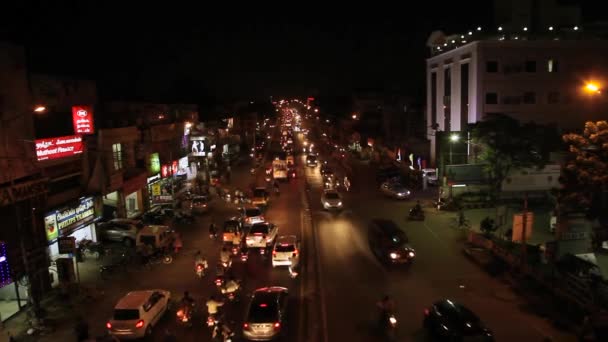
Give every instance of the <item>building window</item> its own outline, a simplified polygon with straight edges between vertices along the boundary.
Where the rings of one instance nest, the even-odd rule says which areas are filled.
[[[494,73],[498,72],[498,62],[496,61],[487,61],[486,64],[486,72],[490,73]]]
[[[525,64],[525,71],[529,73],[537,72],[536,71],[536,61],[526,61]]]
[[[536,94],[533,92],[524,92],[523,97],[523,103],[526,104],[535,104],[536,102]]]
[[[558,66],[559,66],[557,61],[553,59],[549,59],[547,62],[547,71],[550,73],[554,73],[559,71]]]
[[[556,91],[553,91],[548,93],[548,103],[550,104],[554,104],[559,103],[560,97],[560,93]]]
[[[497,93],[491,92],[485,94],[485,103],[488,104],[498,104],[498,97]]]
[[[122,144],[118,143],[112,145],[114,168],[115,170],[119,170],[123,168],[122,151],[121,145]]]

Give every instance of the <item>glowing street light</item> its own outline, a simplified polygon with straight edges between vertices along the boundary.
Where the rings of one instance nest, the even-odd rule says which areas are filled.
[[[357,120],[357,116],[358,118],[357,114],[352,114],[352,118],[353,120]]]
[[[46,111],[46,107],[41,105],[34,107],[34,112],[41,113]]]
[[[602,92],[600,90],[600,85],[597,83],[592,81],[585,83],[584,90],[587,92],[593,94]]]
[[[190,122],[185,122],[185,128],[190,129],[192,127],[192,123]]]
[[[454,135],[453,133],[450,137],[450,141],[453,142],[457,142],[459,139],[459,135],[454,133]]]
[[[319,110],[317,109],[319,108],[315,108],[314,111],[316,113],[318,113]]]

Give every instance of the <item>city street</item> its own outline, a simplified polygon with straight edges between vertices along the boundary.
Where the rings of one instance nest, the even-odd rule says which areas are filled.
[[[463,256],[461,243],[463,235],[450,226],[455,214],[448,212],[439,212],[432,208],[424,208],[427,214],[424,222],[406,221],[407,212],[415,204],[415,200],[399,201],[383,197],[377,189],[373,167],[353,161],[353,189],[348,193],[343,193],[346,208],[340,213],[330,213],[323,210],[320,203],[321,177],[318,168],[307,168],[306,173],[307,180],[313,184],[312,207],[316,240],[319,245],[320,276],[328,329],[323,340],[371,341],[378,337],[373,327],[379,313],[375,305],[385,294],[390,296],[396,301],[396,316],[398,320],[398,340],[403,341],[421,341],[426,338],[422,329],[423,311],[435,301],[446,298],[464,304],[473,310],[495,334],[496,341],[540,341],[544,338],[550,338],[555,341],[576,341],[573,336],[555,329],[548,321],[529,313],[529,308],[504,284],[490,276]],[[389,269],[379,263],[369,248],[367,237],[367,223],[373,218],[385,218],[393,220],[406,232],[416,252],[416,258],[411,268]],[[334,163],[333,168],[340,174],[338,166]]]

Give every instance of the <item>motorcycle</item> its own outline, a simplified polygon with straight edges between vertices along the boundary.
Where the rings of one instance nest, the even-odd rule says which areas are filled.
[[[209,315],[206,321],[207,326],[211,328],[212,327],[216,326],[219,321],[216,316],[217,315]]]
[[[386,315],[385,320],[383,323],[384,327],[384,332],[386,336],[389,341],[394,341],[396,338],[397,320],[395,316],[392,312],[387,312]]]
[[[231,302],[236,301],[241,290],[241,282],[239,281],[237,281],[237,287],[235,290],[229,291],[224,287],[226,286],[221,287],[221,293],[225,296],[227,300]]]
[[[206,263],[200,263],[198,264],[197,264],[195,269],[196,275],[199,279],[200,279],[205,276],[205,272],[206,268],[207,268]]]
[[[221,325],[218,321],[214,326],[212,332],[212,336],[211,336],[214,341],[231,342],[235,336],[235,333],[224,324],[226,323],[221,323]]]
[[[423,210],[418,210],[412,209],[409,211],[408,220],[413,221],[424,221],[425,219],[425,214]]]
[[[192,314],[194,309],[194,305],[193,304],[191,308],[184,307],[180,309],[176,312],[176,317],[178,324],[180,324],[184,325],[188,327],[192,327]]]

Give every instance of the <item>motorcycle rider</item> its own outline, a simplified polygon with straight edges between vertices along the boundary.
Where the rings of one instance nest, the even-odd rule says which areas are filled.
[[[412,215],[414,216],[422,214],[422,207],[420,201],[418,200],[412,210]]]
[[[231,263],[231,255],[229,250],[225,247],[223,247],[220,253],[220,260],[222,264],[222,265],[226,265],[226,269]]]
[[[195,269],[199,266],[197,265],[202,265],[203,267],[202,272],[203,270],[203,275],[206,268],[208,268],[208,264],[207,261],[202,255],[200,250],[198,250],[195,255],[195,259],[194,264]]]
[[[384,327],[387,321],[387,317],[393,312],[394,308],[395,305],[393,300],[387,295],[385,295],[382,300],[377,303],[377,306],[380,310],[379,322],[381,327]]]
[[[351,187],[350,181],[347,176],[345,176],[343,181],[345,189],[348,191],[350,190],[350,185]]]
[[[225,302],[219,301],[217,300],[213,294],[208,301],[206,303],[208,313],[209,317],[216,317],[216,319],[217,319],[219,308],[223,306]]]
[[[233,276],[230,276],[229,280],[228,280],[224,286],[221,291],[222,293],[227,294],[233,293],[239,290],[240,286]]]
[[[186,316],[190,314],[190,310],[194,307],[195,303],[195,301],[190,295],[188,291],[185,291],[183,297],[180,302]]]

